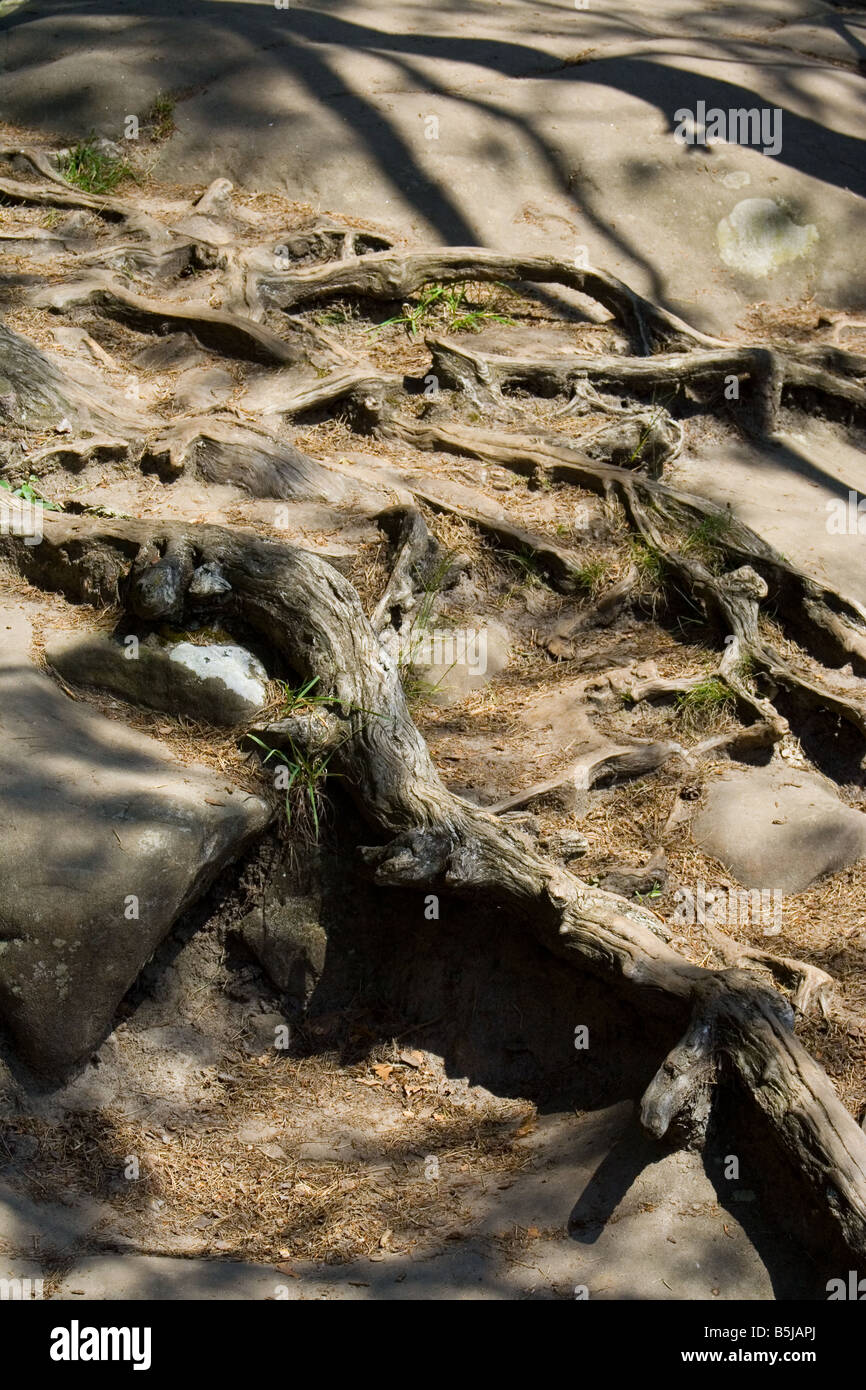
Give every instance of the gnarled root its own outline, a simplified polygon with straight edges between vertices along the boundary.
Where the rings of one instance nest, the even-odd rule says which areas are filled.
[[[157,620],[209,602],[193,597],[202,565],[217,566],[224,582],[219,601],[271,643],[293,673],[318,680],[318,690],[328,697],[326,739],[334,741],[334,759],[372,827],[390,840],[361,851],[375,881],[382,885],[411,885],[504,902],[555,955],[616,983],[645,1007],[683,1022],[684,1040],[658,1072],[644,1099],[644,1122],[655,1135],[680,1129],[694,1141],[705,1123],[706,1097],[718,1078],[734,1078],[764,1114],[790,1163],[808,1181],[827,1221],[841,1235],[854,1259],[866,1258],[866,1137],[836,1097],[828,1080],[790,1031],[791,1009],[779,995],[737,970],[707,970],[687,962],[662,940],[661,923],[649,910],[586,885],[489,815],[446,790],[409,715],[395,665],[378,641],[349,582],[316,556],[217,528],[49,516],[42,544],[29,546],[12,534],[0,534],[0,552],[44,587],[60,589],[71,597],[125,602],[132,612]]]

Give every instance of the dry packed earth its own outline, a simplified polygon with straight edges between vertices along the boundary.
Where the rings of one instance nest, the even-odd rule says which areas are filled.
[[[299,10],[273,57],[271,9],[223,4],[190,8],[184,48],[160,75],[101,7],[1,6],[0,365],[0,1276],[34,1273],[60,1298],[394,1298],[815,1298],[866,1242],[866,613],[858,513],[866,400],[866,310],[849,249],[863,231],[853,114],[862,22],[844,10],[767,6],[731,33],[729,7],[697,16],[674,55],[675,6],[641,19],[501,5],[430,19]],[[763,64],[761,96],[773,101],[779,48],[790,56],[783,160],[733,145],[682,153],[659,94],[672,68],[711,102]],[[97,114],[78,78],[89,43],[111,43]],[[734,214],[748,187],[783,210],[760,234]],[[153,43],[168,52],[178,18],[158,8],[145,19]],[[121,139],[128,106],[140,114],[137,140]],[[623,162],[623,130],[646,132]]]

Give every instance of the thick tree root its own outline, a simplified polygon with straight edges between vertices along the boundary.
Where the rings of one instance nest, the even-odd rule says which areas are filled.
[[[714,926],[708,925],[706,933],[714,948],[728,966],[739,967],[753,963],[768,970],[780,984],[793,990],[791,1002],[796,1011],[806,1014],[817,1006],[825,1018],[832,1017],[830,998],[834,983],[830,975],[809,963],[778,955],[738,942]]]
[[[648,352],[655,342],[719,347],[719,341],[700,333],[672,314],[640,296],[623,283],[602,270],[580,269],[551,257],[514,257],[475,247],[443,249],[427,253],[396,254],[388,251],[310,270],[259,276],[259,289],[272,303],[285,310],[294,310],[306,304],[337,298],[358,297],[388,302],[404,300],[428,283],[513,282],[556,284],[583,293],[604,306],[623,327],[635,343]]]
[[[780,719],[768,702],[754,695],[735,672],[752,664],[772,684],[797,693],[810,708],[829,708],[858,732],[866,744],[866,707],[792,667],[758,637],[758,602],[771,595],[777,609],[816,659],[834,658],[839,664],[849,660],[857,673],[866,670],[866,612],[857,604],[800,572],[733,516],[698,497],[613,465],[596,464],[564,446],[517,435],[459,427],[434,426],[391,415],[381,398],[376,402],[377,428],[384,436],[410,442],[417,448],[443,450],[510,468],[524,476],[572,482],[621,502],[630,522],[646,545],[703,606],[712,625],[731,642],[721,671],[740,699],[762,721]],[[730,561],[747,561],[733,574],[715,574],[684,548],[690,533],[711,517],[720,526],[712,544]]]
[[[521,389],[543,397],[574,391],[583,380],[618,391],[663,391],[675,395],[690,385],[708,385],[721,391],[727,380],[745,378],[751,384],[754,408],[762,431],[770,435],[775,429],[783,389],[810,390],[835,399],[861,411],[866,409],[866,357],[838,349],[822,348],[781,350],[757,346],[731,346],[673,354],[658,353],[650,357],[587,355],[547,359],[507,357],[470,351],[465,345],[430,336],[425,340],[432,353],[432,371],[443,385],[466,389],[467,383],[497,392]]]
[[[689,756],[681,744],[671,741],[650,741],[642,742],[635,740],[631,746],[625,747],[610,746],[600,750],[596,749],[575,760],[555,777],[534,783],[527,788],[485,809],[494,814],[516,810],[538,799],[563,790],[589,790],[594,787],[642,777],[657,771],[676,756],[688,763]]]
[[[81,282],[52,287],[40,295],[38,302],[61,313],[75,306],[92,305],[103,313],[145,330],[162,331],[169,325],[191,332],[205,345],[227,356],[272,364],[296,363],[303,359],[314,337],[310,331],[297,327],[291,336],[301,341],[291,345],[250,320],[225,312],[191,304],[177,304],[172,301],[147,299],[100,280]]]
[[[121,223],[120,238],[103,248],[107,264],[162,281],[203,268],[223,272],[223,309],[192,299],[139,295],[105,277],[52,286],[48,300],[57,310],[80,306],[149,332],[181,327],[215,352],[274,367],[275,411],[287,418],[341,409],[356,427],[393,444],[501,465],[538,482],[570,483],[620,505],[630,526],[668,578],[699,604],[725,645],[718,666],[748,724],[684,751],[677,743],[651,743],[595,750],[569,771],[582,787],[647,772],[673,759],[773,745],[789,727],[774,703],[780,692],[839,717],[866,745],[866,707],[775,652],[762,633],[761,607],[768,603],[814,659],[866,672],[866,610],[797,570],[733,517],[657,477],[683,435],[672,415],[644,450],[631,445],[653,422],[642,406],[600,405],[613,424],[578,451],[560,436],[447,426],[409,415],[403,379],[367,366],[349,367],[333,339],[288,314],[337,297],[401,302],[429,283],[498,282],[559,285],[602,304],[630,343],[629,356],[571,357],[553,362],[485,355],[446,340],[430,339],[434,377],[514,420],[513,392],[570,396],[566,410],[600,402],[590,392],[717,391],[729,374],[748,380],[757,429],[774,430],[784,391],[815,392],[857,412],[866,404],[864,358],[835,347],[795,349],[728,343],[700,333],[609,275],[545,257],[512,257],[469,247],[401,255],[343,229],[319,228],[320,248],[239,247],[214,220],[225,211],[226,190],[220,180],[171,227],[120,198],[98,198],[68,188],[41,152],[23,152],[46,183],[0,179],[0,195],[21,203],[83,209]],[[558,957],[617,985],[633,1001],[682,1030],[682,1040],[662,1062],[642,1101],[642,1121],[650,1134],[700,1144],[716,1087],[733,1085],[762,1112],[781,1149],[856,1262],[866,1258],[866,1138],[792,1032],[792,1009],[782,995],[739,967],[741,962],[769,969],[803,1009],[812,1001],[832,1009],[822,971],[717,939],[714,944],[731,968],[707,969],[688,962],[668,944],[669,930],[649,909],[588,885],[533,847],[498,815],[553,786],[545,783],[484,811],[446,789],[408,712],[390,639],[417,602],[420,575],[439,558],[416,507],[402,506],[379,516],[392,545],[391,574],[369,623],[349,581],[315,555],[219,527],[45,514],[42,543],[29,545],[9,522],[21,505],[0,493],[0,555],[34,583],[91,604],[118,604],[141,625],[197,618],[249,628],[272,650],[283,678],[313,680],[325,702],[265,730],[276,747],[306,746],[330,757],[380,842],[361,851],[374,882],[500,902]],[[211,480],[240,482],[258,496],[346,497],[347,476],[302,455],[252,419],[257,381],[231,410],[166,424],[131,410],[120,414],[67,381],[27,342],[0,326],[3,416],[25,437],[35,422],[55,427],[65,415],[68,438],[39,455],[76,470],[126,440],[133,455],[168,479],[192,464]],[[401,477],[415,498],[469,520],[504,547],[533,552],[553,583],[570,593],[577,585],[581,556],[507,520],[466,507],[411,470]],[[631,571],[618,588],[556,633],[563,657],[582,624],[611,622],[636,596]],[[339,258],[308,270],[273,263],[322,252]],[[692,533],[711,521],[713,556],[702,555]],[[313,383],[288,369],[311,364],[331,374]],[[218,588],[198,582],[203,567],[220,576]]]
[[[660,939],[658,920],[647,910],[592,888],[531,848],[494,817],[446,790],[407,711],[396,665],[380,644],[348,582],[324,562],[303,552],[236,535],[222,528],[47,516],[43,543],[34,546],[11,534],[0,535],[0,552],[36,583],[91,602],[122,602],[133,615],[156,622],[217,602],[196,599],[189,588],[202,564],[217,565],[228,587],[218,602],[268,641],[286,664],[285,674],[318,679],[318,689],[330,699],[325,723],[336,767],[345,777],[371,825],[391,841],[362,851],[375,882],[496,900],[509,906],[551,951],[578,967],[613,981],[649,1009],[682,1021],[684,1040],[662,1065],[644,1098],[642,1117],[649,1132],[699,1141],[715,1076],[736,1081],[763,1113],[793,1167],[808,1181],[825,1217],[857,1260],[866,1257],[866,1137],[839,1101],[826,1077],[791,1033],[791,1009],[782,997],[738,970],[707,970],[688,963]]]

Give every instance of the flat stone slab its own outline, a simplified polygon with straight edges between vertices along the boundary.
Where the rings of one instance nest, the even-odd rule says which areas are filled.
[[[260,798],[226,785],[226,778],[202,766],[178,764],[159,743],[72,702],[32,666],[0,664],[0,1023],[11,1035],[19,1055],[35,1069],[58,1074],[89,1054],[108,1031],[116,1006],[174,922],[269,818],[268,807]]]
[[[46,645],[45,656],[51,666],[69,683],[101,688],[135,703],[169,713],[182,714],[207,722],[230,726],[251,720],[265,703],[267,692],[267,673],[259,661],[241,646],[220,643],[198,644],[187,641],[169,642],[153,635],[140,642],[132,636],[123,640],[104,634],[77,634],[59,636]]]
[[[474,245],[589,260],[696,320],[706,330],[728,336],[746,303],[791,301],[813,293],[818,303],[847,306],[860,289],[851,283],[851,247],[861,233],[866,176],[862,159],[862,78],[856,69],[866,34],[862,12],[799,0],[762,0],[745,8],[687,8],[664,0],[650,8],[633,0],[611,7],[565,0],[538,8],[509,0],[464,7],[419,7],[347,0],[338,9],[319,0],[285,9],[256,4],[169,6],[130,0],[117,13],[71,5],[22,7],[4,29],[2,117],[61,137],[91,128],[122,145],[126,116],[146,112],[157,91],[187,91],[176,112],[177,131],[156,152],[155,176],[173,184],[227,177],[238,187],[275,190],[434,244]],[[796,224],[817,229],[808,254],[775,262],[769,276],[754,273],[754,260],[723,260],[716,230],[744,200],[769,198],[796,211]],[[779,141],[737,132],[726,113],[739,110],[781,114]],[[680,142],[681,111],[690,112],[700,145]],[[721,131],[698,117],[698,103],[727,115]],[[213,220],[195,212],[196,235],[214,238]],[[93,53],[106,57],[95,83]],[[317,81],[307,75],[312,51],[316,54]]]
[[[511,647],[510,636],[503,624],[483,618],[466,621],[459,629],[435,628],[408,635],[405,649],[413,658],[412,665],[415,675],[430,692],[430,699],[434,703],[446,706],[458,703],[469,694],[485,685],[508,665]]]
[[[710,786],[705,804],[695,813],[691,825],[693,838],[705,851],[721,861],[745,887],[797,893],[822,876],[838,870],[866,856],[866,815],[842,803],[830,782],[815,774],[772,764],[766,767],[731,770]]]

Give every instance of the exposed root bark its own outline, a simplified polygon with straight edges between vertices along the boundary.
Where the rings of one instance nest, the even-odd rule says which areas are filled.
[[[791,1031],[792,1011],[784,997],[738,967],[742,960],[766,966],[793,992],[796,1006],[826,999],[826,976],[790,959],[716,942],[732,969],[703,969],[671,949],[668,928],[649,909],[589,886],[534,848],[498,814],[563,785],[562,775],[485,811],[447,791],[408,712],[397,663],[385,640],[417,602],[420,569],[436,558],[419,512],[405,505],[379,517],[392,542],[392,570],[370,624],[349,581],[309,552],[216,527],[45,514],[42,543],[29,545],[13,526],[0,525],[0,553],[33,582],[78,601],[119,604],[142,625],[224,616],[250,628],[277,654],[285,678],[315,679],[324,704],[267,728],[270,739],[328,751],[380,842],[361,851],[373,880],[503,903],[559,958],[616,984],[637,1003],[683,1028],[682,1041],[661,1064],[643,1099],[642,1120],[650,1134],[700,1143],[716,1086],[733,1084],[762,1111],[781,1147],[856,1260],[866,1257],[866,1138]],[[864,405],[864,359],[834,347],[798,350],[725,343],[700,333],[611,276],[544,257],[509,257],[470,247],[403,255],[367,247],[345,230],[318,229],[338,259],[312,269],[273,269],[273,253],[208,242],[208,217],[221,211],[226,190],[214,186],[193,212],[194,231],[165,227],[122,199],[98,198],[65,188],[39,157],[34,164],[47,186],[0,179],[0,196],[37,205],[82,208],[123,222],[122,240],[106,248],[111,259],[159,280],[205,264],[224,269],[233,312],[135,294],[102,278],[52,288],[54,307],[85,306],[149,332],[171,322],[221,353],[286,369],[321,353],[331,369],[340,356],[327,336],[287,318],[285,340],[257,321],[267,304],[290,311],[338,296],[400,301],[430,282],[499,281],[560,285],[601,303],[628,336],[634,355],[541,361],[496,358],[436,339],[430,342],[435,375],[494,403],[511,389],[582,396],[604,385],[632,391],[715,387],[730,372],[749,379],[759,429],[774,429],[784,389],[818,391],[858,410]],[[632,528],[727,641],[719,667],[749,725],[703,741],[689,753],[674,742],[594,749],[567,771],[573,787],[644,774],[674,759],[772,745],[789,727],[773,703],[780,689],[842,718],[866,741],[866,708],[783,659],[761,636],[760,607],[769,601],[814,657],[866,670],[866,611],[800,572],[734,518],[652,476],[677,447],[676,431],[658,434],[652,450],[615,462],[616,431],[580,452],[556,437],[440,425],[402,415],[403,381],[373,368],[340,367],[312,385],[280,371],[276,411],[286,416],[345,408],[355,427],[420,450],[432,448],[499,465],[540,481],[569,482],[620,503]],[[75,468],[139,435],[141,461],[169,477],[192,465],[213,481],[237,481],[259,495],[345,497],[345,477],[292,450],[255,422],[244,428],[220,413],[155,432],[129,420],[116,439],[112,414],[68,382],[24,340],[0,327],[0,411],[18,428],[68,415],[71,439],[41,455]],[[579,554],[497,516],[467,508],[413,473],[406,484],[417,499],[470,521],[508,549],[531,552],[556,586],[572,592],[579,583]],[[562,655],[581,624],[610,622],[635,597],[635,574],[558,634]],[[720,565],[703,560],[689,533],[710,518],[722,523],[714,542]],[[607,406],[606,413],[643,431],[646,414]],[[637,698],[672,694],[657,681]],[[0,495],[0,521],[18,505]],[[222,581],[216,586],[201,583],[203,566]]]
[[[425,592],[426,585],[438,567],[442,567],[442,549],[431,536],[421,513],[412,507],[398,505],[386,509],[375,518],[380,527],[390,540],[393,554],[393,562],[390,576],[370,618],[371,627],[380,635],[387,626],[399,633],[407,615],[417,607],[418,595]],[[446,580],[443,572],[439,576],[440,584]]]
[[[427,481],[402,472],[401,478],[412,491],[418,501],[425,503],[435,511],[450,515],[468,523],[487,536],[501,549],[524,558],[531,558],[555,588],[567,594],[580,589],[580,566],[575,556],[545,537],[510,522],[501,514],[476,511],[450,499],[443,490]]]
[[[628,747],[610,746],[600,750],[595,749],[575,760],[565,769],[552,778],[537,782],[521,792],[515,794],[485,809],[492,814],[498,814],[520,808],[539,798],[565,789],[588,790],[599,785],[638,778],[656,771],[675,757],[687,760],[686,750],[679,743],[668,741],[652,741],[640,742],[636,740]]]
[[[187,418],[164,433],[148,440],[141,457],[142,466],[168,480],[186,471],[191,471],[212,483],[234,483],[256,497],[337,502],[362,492],[359,485],[345,480],[341,474],[277,438],[268,431],[213,415]]]
[[[684,1146],[701,1147],[705,1139],[719,1067],[719,1038],[712,992],[699,990],[688,1028],[681,1041],[667,1056],[643,1095],[640,1110],[641,1125],[658,1140],[673,1132]]]
[[[655,342],[720,347],[720,341],[700,333],[671,313],[646,300],[622,282],[602,270],[580,269],[551,257],[514,257],[475,247],[443,249],[427,253],[397,254],[386,252],[309,270],[259,276],[259,288],[276,306],[290,311],[309,303],[343,297],[359,297],[387,302],[404,300],[426,284],[499,281],[558,284],[592,297],[613,315],[637,345],[649,352]]]
[[[637,589],[639,578],[637,567],[630,565],[624,576],[591,606],[561,618],[550,636],[544,644],[548,653],[558,659],[569,659],[575,655],[574,639],[581,632],[590,628],[607,626],[614,622],[631,601]]]
[[[787,350],[745,345],[643,357],[579,355],[550,358],[517,358],[477,352],[455,342],[430,336],[426,340],[432,354],[432,371],[443,384],[465,389],[467,381],[496,392],[520,389],[542,396],[573,392],[585,381],[620,391],[662,390],[675,395],[688,385],[708,385],[720,391],[728,378],[745,378],[751,388],[753,406],[761,432],[773,434],[784,389],[810,390],[841,401],[862,411],[866,406],[866,358],[838,349]]]
[[[491,898],[509,905],[549,949],[575,965],[613,980],[650,1008],[682,1018],[686,1035],[649,1087],[643,1105],[644,1123],[653,1134],[700,1131],[706,1109],[704,1095],[717,1073],[735,1078],[763,1112],[792,1163],[810,1182],[826,1216],[858,1259],[866,1255],[866,1137],[835,1096],[828,1080],[790,1032],[791,1010],[782,998],[737,970],[709,971],[688,963],[660,939],[658,918],[644,909],[593,889],[533,850],[505,825],[446,791],[408,714],[395,664],[379,644],[349,583],[325,563],[291,547],[268,544],[218,528],[49,516],[43,543],[27,547],[19,536],[0,535],[0,551],[43,587],[59,589],[75,600],[124,601],[131,612],[153,620],[174,617],[200,602],[189,595],[196,571],[205,563],[218,565],[229,589],[219,600],[272,643],[290,670],[311,679],[330,697],[328,716],[336,738],[335,759],[372,825],[393,840],[363,852],[374,881]]]
[[[704,929],[715,950],[730,967],[748,966],[752,962],[768,970],[780,984],[793,991],[791,1004],[799,1012],[806,1013],[817,1006],[825,1018],[831,1017],[830,998],[834,984],[833,978],[824,971],[805,962],[778,955],[738,942],[715,926],[709,925]]]
[[[783,732],[788,726],[768,701],[756,695],[736,672],[751,663],[774,686],[796,692],[809,707],[829,708],[866,739],[866,707],[792,667],[762,641],[757,631],[758,602],[770,595],[791,629],[819,660],[830,653],[860,670],[866,631],[866,614],[859,605],[804,575],[734,517],[705,500],[614,465],[597,464],[565,446],[529,437],[453,426],[441,427],[393,416],[379,398],[377,428],[384,436],[399,438],[423,449],[439,449],[511,468],[522,475],[566,481],[619,500],[638,535],[705,609],[708,619],[724,637],[732,638],[721,672],[743,704],[762,722],[777,723]],[[715,574],[684,548],[689,533],[710,517],[720,526],[713,543],[729,561],[745,561],[735,573]],[[574,565],[565,551],[562,561],[572,569]]]
[[[65,184],[63,180],[56,180],[61,184],[38,185],[0,177],[0,194],[13,202],[48,207],[61,207],[90,211],[114,221],[123,221],[127,228],[156,241],[164,239],[167,233],[163,224],[149,216],[134,204],[108,195],[91,195]]]
[[[94,432],[111,427],[117,422],[95,396],[62,374],[56,366],[27,339],[0,323],[0,417],[5,425],[24,430],[56,425],[65,419],[70,429],[74,426]]]
[[[153,331],[164,331],[164,325],[170,324],[193,334],[206,346],[225,355],[258,362],[282,364],[300,362],[315,342],[315,335],[309,330],[295,325],[291,335],[295,341],[289,343],[249,319],[189,302],[180,303],[146,298],[100,280],[80,282],[53,287],[40,296],[39,302],[59,312],[76,306],[91,305],[106,315],[117,318],[133,327]]]

